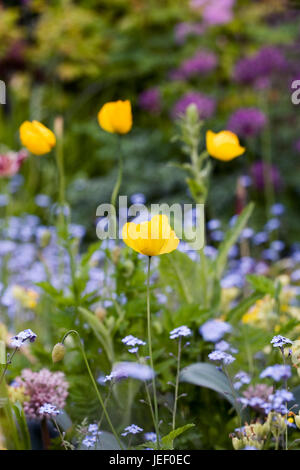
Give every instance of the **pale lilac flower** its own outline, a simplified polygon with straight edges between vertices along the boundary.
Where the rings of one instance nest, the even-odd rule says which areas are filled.
[[[235,361],[235,358],[230,354],[221,351],[215,350],[208,355],[208,357],[211,361],[220,362],[224,364],[224,365],[228,365]]]
[[[60,414],[61,413],[59,409],[56,406],[49,403],[46,403],[40,407],[39,410],[39,414],[43,416],[47,416],[52,417]]]
[[[10,346],[14,348],[20,348],[28,339],[30,343],[34,342],[36,339],[37,335],[30,329],[26,329],[26,330],[20,332],[10,340]]]
[[[249,384],[251,380],[250,375],[243,371],[239,371],[234,377],[234,387],[237,391],[238,390],[244,385]]]
[[[139,347],[143,345],[146,345],[146,343],[138,338],[137,338],[132,335],[128,335],[122,339],[123,344],[124,344],[131,347],[130,348],[128,351],[131,353],[135,353],[138,352]]]
[[[156,434],[155,432],[148,432],[144,434],[145,441],[157,442],[156,441],[157,439]]]
[[[177,328],[176,328],[170,332],[170,339],[177,339],[177,338],[190,336],[192,333],[190,329],[186,326],[184,325]]]
[[[203,324],[199,329],[199,331],[205,341],[216,342],[217,342],[222,339],[225,334],[231,332],[232,328],[230,324],[219,320],[209,320]]]
[[[282,348],[288,344],[293,344],[292,341],[287,338],[280,335],[276,335],[278,336],[274,336],[271,341],[271,344],[273,344],[273,347],[277,347]]]
[[[133,424],[129,426],[127,426],[124,430],[124,432],[120,435],[125,436],[129,435],[127,434],[132,434],[134,435],[142,432],[144,430],[138,426],[134,424]]]
[[[97,436],[91,435],[89,435],[85,437],[82,442],[83,445],[88,448],[94,447],[97,441]]]
[[[276,217],[281,215],[284,214],[285,210],[285,206],[283,204],[279,203],[275,203],[271,208],[271,214]]]
[[[284,365],[276,364],[268,367],[261,372],[260,377],[260,378],[264,378],[268,377],[271,378],[276,381],[285,380],[286,380],[291,377],[291,367],[288,365]]]
[[[155,374],[152,368],[148,365],[142,364],[135,362],[120,362],[115,365],[111,374],[105,378],[105,382],[106,381],[113,379],[117,381],[128,378],[133,378],[138,380],[145,381],[149,380],[153,378]]]

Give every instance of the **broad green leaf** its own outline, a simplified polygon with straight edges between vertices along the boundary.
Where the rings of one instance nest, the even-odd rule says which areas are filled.
[[[211,389],[217,392],[222,394],[231,404],[236,405],[234,397],[228,380],[225,374],[218,370],[215,365],[207,363],[195,363],[189,366],[188,366],[181,371],[180,378],[180,382],[185,382],[204,387]]]

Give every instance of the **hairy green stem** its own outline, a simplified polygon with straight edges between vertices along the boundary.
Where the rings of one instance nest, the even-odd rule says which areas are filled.
[[[154,371],[153,362],[152,341],[151,328],[151,323],[150,300],[150,276],[151,258],[149,255],[148,259],[147,280],[147,322],[148,338],[148,342],[150,362],[151,369]],[[156,388],[155,376],[153,372],[152,382],[153,392],[154,408],[155,424],[155,428],[157,443],[157,448],[160,449],[159,436],[159,427],[158,412],[158,408]]]

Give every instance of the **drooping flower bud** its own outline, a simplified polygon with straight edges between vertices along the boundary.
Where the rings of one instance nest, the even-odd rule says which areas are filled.
[[[54,347],[52,351],[52,357],[53,363],[59,362],[64,358],[66,350],[65,346],[61,343],[57,343]]]

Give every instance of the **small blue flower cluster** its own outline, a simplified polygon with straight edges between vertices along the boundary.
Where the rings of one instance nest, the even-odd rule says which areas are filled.
[[[56,406],[49,403],[44,403],[39,409],[39,414],[41,414],[43,416],[53,417],[60,414],[61,413],[59,409]]]
[[[126,427],[121,435],[123,436],[127,436],[129,434],[135,435],[136,434],[143,432],[143,429],[138,426],[134,424],[130,424],[132,425]]]
[[[99,437],[102,433],[99,429],[98,425],[96,424],[90,424],[88,427],[88,433],[83,440],[82,443],[85,447],[90,448],[95,446]]]
[[[235,359],[232,355],[222,351],[214,350],[216,351],[212,351],[208,356],[211,361],[222,363],[224,365],[228,365],[234,362],[235,360]]]
[[[30,329],[27,329],[20,332],[10,340],[10,346],[13,348],[20,348],[27,340],[32,343],[33,342],[36,340],[37,335]]]
[[[291,367],[288,365],[284,365],[277,364],[268,367],[260,373],[260,378],[264,378],[268,377],[271,378],[276,381],[285,380],[286,380],[291,377]]]
[[[140,346],[146,345],[146,343],[138,338],[133,336],[134,335],[128,335],[122,339],[123,344],[130,347],[128,350],[128,352],[133,353],[137,353],[139,349]]]
[[[170,339],[178,339],[178,338],[191,336],[192,332],[191,331],[187,326],[183,325],[174,329],[170,332]]]

